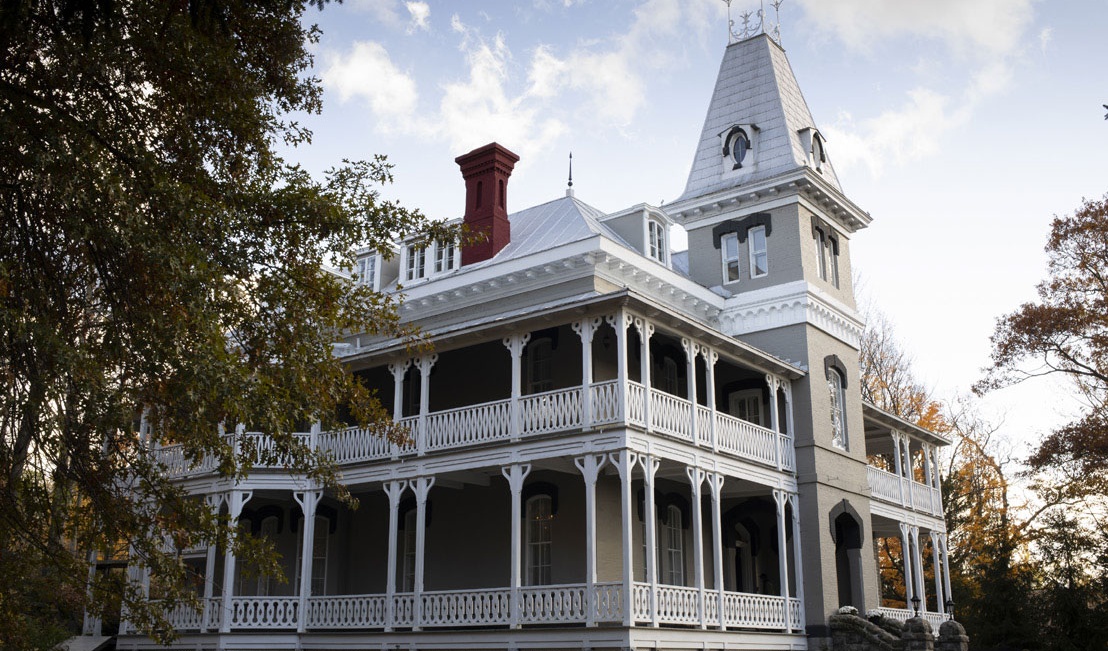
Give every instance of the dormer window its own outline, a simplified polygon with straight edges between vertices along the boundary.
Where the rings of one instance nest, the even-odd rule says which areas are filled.
[[[812,141],[812,145],[810,153],[812,159],[813,165],[817,171],[822,171],[822,164],[827,161],[822,138],[818,133],[814,133]]]
[[[668,260],[668,248],[666,228],[663,223],[653,220],[648,220],[648,256],[663,264],[667,264]]]
[[[808,160],[808,166],[818,172],[822,172],[824,164],[827,163],[827,155],[825,149],[825,141],[822,135],[813,127],[810,127],[799,130],[801,145],[806,152]]]
[[[427,246],[412,244],[405,246],[402,252],[401,266],[403,271],[402,278],[403,283],[427,278],[457,269],[460,265],[460,251],[454,242],[434,242]]]
[[[751,278],[757,278],[768,274],[768,255],[766,235],[766,227],[761,225],[750,228],[748,232],[748,236],[750,267],[750,274]]]
[[[739,246],[738,233],[727,233],[721,237],[721,243],[723,267],[723,275],[724,283],[738,282],[740,278]]]
[[[378,255],[371,255],[358,259],[355,266],[355,282],[360,285],[366,285],[374,290],[378,290],[377,281],[377,268],[379,257]]]
[[[753,166],[752,150],[754,149],[754,138],[758,128],[751,124],[734,124],[719,134],[721,141],[721,149],[724,165],[724,174],[740,170],[749,171]]]

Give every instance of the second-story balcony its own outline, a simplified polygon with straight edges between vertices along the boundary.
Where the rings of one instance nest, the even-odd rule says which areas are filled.
[[[408,430],[407,440],[393,444],[373,428],[352,427],[295,434],[304,444],[327,453],[340,467],[442,453],[476,447],[508,444],[540,438],[623,427],[679,441],[776,470],[792,471],[795,467],[789,383],[783,376],[749,368],[685,337],[666,334],[641,319],[628,319],[619,334],[611,319],[597,317],[414,358],[391,358],[357,371],[385,404],[394,406],[394,421]],[[188,461],[180,445],[164,445],[154,452],[170,476],[179,477],[215,472],[215,460]],[[260,452],[273,450],[272,437],[240,428],[226,436],[237,446],[247,441]],[[260,453],[256,469],[274,468],[263,463]],[[585,330],[592,341],[577,338]],[[508,396],[491,399],[498,391]]]

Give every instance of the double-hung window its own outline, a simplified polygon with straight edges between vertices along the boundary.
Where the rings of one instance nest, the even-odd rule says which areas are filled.
[[[730,283],[739,281],[740,277],[739,247],[738,236],[736,233],[729,233],[722,236],[721,243],[723,274],[724,283]]]
[[[401,541],[402,547],[402,579],[401,583],[403,592],[413,592],[415,583],[416,553],[417,534],[416,530],[417,512],[416,508],[411,508],[404,514],[404,529]]]
[[[846,420],[844,380],[839,370],[830,367],[827,371],[827,377],[830,399],[830,409],[832,436],[832,445],[844,450],[848,450]]]
[[[680,508],[671,504],[667,509],[667,516],[665,525],[666,539],[666,584],[682,586],[685,584],[684,576],[685,562],[682,514]]]
[[[355,268],[356,276],[356,282],[361,285],[368,285],[371,289],[376,289],[376,264],[378,257],[377,255],[369,255],[358,260]]]
[[[536,495],[528,500],[526,504],[526,585],[549,585],[551,581],[551,552],[552,548],[551,523],[553,518],[552,499],[549,495]]]
[[[455,261],[455,244],[452,242],[437,242],[435,248],[435,254],[434,273],[439,274],[454,269]]]
[[[667,263],[668,250],[665,226],[660,222],[653,220],[648,220],[648,252],[650,257],[663,264]]]
[[[407,262],[404,276],[406,281],[410,281],[424,278],[426,274],[426,248],[412,245],[408,247],[407,254]]]
[[[766,227],[759,225],[749,229],[748,234],[748,238],[750,265],[750,274],[751,278],[757,278],[768,274],[768,255],[766,235]]]
[[[327,556],[329,537],[329,530],[330,522],[328,518],[321,516],[315,516],[314,533],[311,552],[312,556],[310,594],[315,595],[326,594]],[[296,592],[300,593],[302,559],[304,554],[303,545],[303,536],[299,536],[297,544],[296,567]]]

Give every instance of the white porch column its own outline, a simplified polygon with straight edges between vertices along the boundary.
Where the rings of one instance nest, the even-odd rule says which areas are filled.
[[[86,584],[86,598],[87,602],[91,602],[93,595],[93,585],[95,581],[96,570],[99,553],[95,550],[90,550],[86,558],[88,565],[88,570]],[[100,618],[91,615],[86,604],[83,616],[82,635],[95,636],[100,636],[102,631],[102,622]],[[201,632],[204,632],[205,620],[201,621]]]
[[[206,632],[214,616],[212,609],[212,603],[215,584],[215,570],[217,547],[214,540],[208,542],[206,551],[205,574],[201,628],[201,633]],[[224,499],[224,495],[219,493],[205,495],[205,502],[209,509],[217,516]]]
[[[941,533],[939,538],[942,549],[942,566],[944,581],[945,595],[947,599],[952,599],[952,593],[950,581],[949,558],[949,554],[947,544],[947,533]],[[945,601],[944,606],[945,609]]]
[[[419,430],[416,437],[417,449],[417,454],[421,456],[425,454],[427,443],[427,416],[429,412],[429,380],[431,370],[439,357],[436,353],[419,358],[417,362],[420,373],[421,388],[420,399]]]
[[[902,544],[902,562],[904,574],[906,609],[912,610],[911,600],[915,594],[915,584],[913,578],[913,565],[910,538],[910,525],[904,522],[899,522],[899,527]]]
[[[785,403],[786,408],[785,413],[785,425],[786,435],[793,441],[795,441],[795,434],[793,413],[792,382],[786,379],[782,379],[781,383],[781,387],[784,393]]]
[[[523,507],[521,494],[525,480],[531,470],[531,464],[513,464],[501,469],[503,476],[507,479],[511,493],[511,508],[510,519],[511,541],[511,561],[510,573],[511,587],[510,624],[511,628],[519,628],[520,612],[520,594],[522,563],[521,559]]]
[[[593,418],[591,386],[593,382],[593,372],[592,343],[596,329],[602,322],[602,317],[586,318],[572,323],[571,327],[580,337],[582,349],[582,389],[581,402],[582,408],[581,423],[583,429],[591,429]]]
[[[925,443],[921,443],[921,451],[923,454],[923,461],[925,484],[930,488],[934,488],[932,466],[932,446]]]
[[[777,395],[781,380],[772,374],[766,373],[765,378],[769,393],[769,416],[770,428],[774,433],[774,442],[776,466],[779,471],[783,469],[783,452],[780,439],[778,406]]]
[[[311,490],[309,491],[293,491],[293,498],[301,508],[303,516],[303,521],[301,547],[301,564],[299,570],[300,583],[299,590],[298,624],[297,630],[302,633],[306,631],[307,625],[307,618],[308,599],[311,594],[312,572],[312,566],[314,555],[314,544],[315,516],[318,504],[322,497],[322,490]]]
[[[777,535],[778,545],[780,594],[783,599],[783,614],[786,632],[792,632],[791,622],[789,615],[789,597],[787,551],[785,528],[785,508],[788,502],[788,494],[783,490],[773,489],[773,497],[776,505],[777,517]]]
[[[725,628],[725,624],[723,616],[724,606],[723,552],[722,539],[721,501],[721,492],[725,479],[723,474],[710,472],[706,474],[711,495],[712,507],[712,519],[714,586],[718,600],[716,609],[717,615],[717,623],[721,630]]]
[[[638,455],[630,450],[625,449],[609,455],[610,462],[618,469],[621,483],[621,541],[622,545],[623,613],[623,627],[629,627],[634,624],[633,599],[634,591],[633,568],[633,530],[632,472],[638,461]]]
[[[420,477],[410,481],[409,485],[414,493],[416,501],[416,552],[413,595],[414,599],[414,619],[412,631],[420,630],[423,618],[423,612],[422,593],[424,589],[425,550],[426,544],[426,504],[429,491],[435,483],[435,477]]]
[[[640,357],[640,376],[643,389],[643,400],[644,428],[648,431],[653,431],[651,409],[652,404],[651,387],[651,375],[650,340],[655,330],[654,326],[644,319],[637,317],[634,320],[634,325],[639,333],[641,350]]]
[[[926,592],[922,562],[922,553],[919,536],[919,526],[910,526],[913,551],[914,575],[916,586],[916,593],[919,597],[921,602],[920,611],[922,613],[927,611],[926,604]]]
[[[235,565],[236,561],[232,544],[229,544],[226,549],[224,561],[222,600],[223,604],[223,614],[220,627],[221,632],[229,632],[233,613],[232,603],[235,574]],[[252,498],[252,491],[231,490],[226,498],[228,506],[229,525],[232,529],[232,540],[238,532],[238,520],[241,515],[243,507]]]
[[[617,351],[617,390],[619,398],[618,415],[619,422],[626,423],[628,414],[627,402],[628,392],[627,328],[632,324],[633,318],[620,309],[616,314],[607,316],[606,321],[615,330]]]
[[[716,394],[714,368],[715,364],[718,360],[719,356],[717,352],[705,346],[700,346],[700,354],[705,359],[706,375],[706,392],[707,404],[710,414],[710,431],[709,435],[713,451],[718,452],[717,422],[716,411]]]
[[[945,612],[944,601],[944,592],[942,580],[942,567],[940,557],[939,532],[932,531],[928,533],[931,539],[932,547],[933,565],[935,586],[936,602],[936,612],[941,614]]]
[[[890,431],[894,447],[894,467],[897,478],[900,495],[900,502],[903,507],[907,505],[907,498],[904,481],[903,458],[901,447],[903,437],[899,432],[895,430]]]
[[[801,538],[799,504],[799,493],[788,493],[788,500],[791,512],[793,531],[792,529],[794,562],[794,573],[796,585],[796,597],[799,603],[799,612],[798,621],[799,627],[797,631],[803,633],[805,626],[805,617],[803,567],[801,552]]]
[[[645,544],[647,581],[650,585],[651,603],[651,623],[654,628],[658,626],[657,590],[658,586],[657,567],[657,517],[654,494],[655,476],[660,464],[660,460],[648,455],[642,457],[644,472],[644,490]]]
[[[595,587],[597,578],[596,565],[596,503],[595,486],[600,470],[605,464],[607,460],[607,455],[590,455],[574,458],[575,465],[581,472],[585,482],[586,516],[586,596],[585,603],[587,608],[586,619],[586,626],[595,626],[597,613]]]
[[[511,358],[511,385],[510,408],[510,433],[512,441],[518,441],[520,436],[520,401],[522,386],[521,355],[531,336],[530,332],[520,334],[514,334],[504,338],[501,342],[508,348]]]
[[[687,465],[686,473],[690,481],[691,487],[692,519],[694,554],[694,586],[698,592],[698,604],[699,622],[701,630],[707,628],[705,594],[703,547],[703,532],[701,508],[701,486],[706,476],[705,470]]]
[[[681,338],[681,345],[686,355],[687,369],[687,392],[690,404],[690,431],[693,444],[699,446],[701,441],[699,432],[698,411],[696,396],[697,391],[696,376],[696,358],[699,353],[699,345],[687,338]]]
[[[394,383],[393,418],[394,422],[399,422],[403,417],[404,393],[404,378],[408,368],[411,364],[411,360],[407,359],[400,363],[392,363],[388,364],[388,369],[393,374]],[[390,445],[392,459],[397,459],[399,455],[399,447],[395,442]]]
[[[389,500],[390,509],[389,515],[386,587],[386,613],[385,632],[393,631],[396,612],[396,601],[395,597],[396,591],[399,504],[403,493],[409,484],[406,480],[392,480],[384,483],[383,487]]]

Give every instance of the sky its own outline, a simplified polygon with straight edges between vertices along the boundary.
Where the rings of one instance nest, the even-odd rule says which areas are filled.
[[[1044,246],[1052,218],[1108,191],[1108,37],[1108,0],[1035,1],[1031,0],[784,0],[777,15],[767,1],[767,23],[779,23],[781,40],[846,195],[874,218],[870,227],[854,235],[850,252],[865,298],[887,315],[925,383],[942,399],[965,393],[987,363],[995,319],[1035,297],[1035,286],[1046,274]],[[386,154],[394,166],[395,182],[382,193],[435,219],[460,217],[465,189],[454,157],[495,140],[521,156],[509,185],[509,210],[521,209],[563,196],[571,150],[576,198],[609,213],[644,201],[655,205],[678,198],[684,188],[728,35],[728,8],[723,0],[540,0],[512,2],[349,0],[306,15],[323,30],[312,50],[324,91],[323,114],[302,119],[314,133],[313,143],[286,154],[317,175],[343,160]],[[981,405],[986,416],[1001,424],[1016,456],[1079,408],[1062,382],[1033,382],[988,395]],[[731,0],[730,17],[761,8],[758,0]]]

